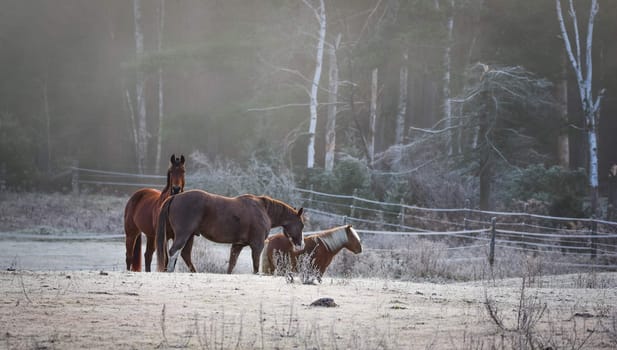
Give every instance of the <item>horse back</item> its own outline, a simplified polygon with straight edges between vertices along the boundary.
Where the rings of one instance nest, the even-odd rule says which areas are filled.
[[[270,221],[260,201],[253,196],[243,196],[231,198],[206,192],[201,190],[191,190],[175,195],[173,204],[170,208],[170,222],[175,229],[182,226],[182,231],[189,231],[188,233],[200,232],[207,238],[216,242],[223,243],[248,242],[256,233],[262,242],[270,227]]]

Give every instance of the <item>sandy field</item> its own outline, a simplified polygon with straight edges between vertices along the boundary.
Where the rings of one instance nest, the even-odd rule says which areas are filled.
[[[537,278],[521,297],[521,281],[514,279],[501,281],[445,284],[417,283],[386,280],[325,278],[320,285],[305,285],[297,281],[290,283],[283,277],[265,276],[242,273],[230,275],[201,273],[140,273],[113,271],[16,271],[0,271],[0,349],[150,349],[185,348],[194,349],[465,349],[521,348],[513,345],[529,336],[546,347],[554,348],[612,349],[616,347],[615,314],[617,307],[617,277],[616,273]],[[487,299],[493,301],[503,328],[498,327],[488,314],[485,304]],[[337,307],[311,306],[311,302],[324,297],[332,298]],[[524,310],[532,326],[517,326],[517,310]],[[585,284],[598,288],[585,288]]]

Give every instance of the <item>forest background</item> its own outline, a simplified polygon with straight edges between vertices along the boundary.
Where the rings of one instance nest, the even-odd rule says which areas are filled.
[[[17,190],[69,190],[70,178],[63,175],[70,166],[147,174],[164,174],[171,153],[192,154],[187,164],[188,172],[210,167],[256,170],[256,164],[290,178],[294,185],[330,192],[361,195],[382,200],[437,207],[472,206],[487,209],[516,209],[517,205],[538,199],[552,215],[578,216],[589,215],[589,128],[579,94],[579,82],[566,52],[554,1],[462,0],[295,1],[285,0],[251,1],[124,1],[86,2],[74,0],[49,1],[1,1],[0,28],[0,176],[7,187]],[[597,122],[599,194],[607,195],[608,168],[617,157],[617,97],[617,44],[617,1],[598,1],[592,45],[593,74],[592,95],[601,97]],[[583,56],[592,0],[573,1],[578,29],[573,27],[567,0],[562,4],[565,23],[573,41],[573,30],[579,30]]]

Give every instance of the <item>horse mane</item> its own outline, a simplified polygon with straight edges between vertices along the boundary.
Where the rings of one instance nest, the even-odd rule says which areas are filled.
[[[296,210],[284,202],[276,199],[274,199],[268,196],[261,196],[259,197],[264,204],[266,211],[270,217],[274,219],[274,218],[278,219],[290,214],[296,214]]]
[[[346,230],[349,225],[344,225],[327,230],[321,233],[314,235],[320,240],[321,240],[329,251],[335,251],[339,249],[345,245],[348,241],[347,234]]]
[[[161,191],[161,196],[164,196],[169,190],[170,192],[171,174],[171,166],[170,166],[167,171],[166,179],[166,183],[165,187]]]

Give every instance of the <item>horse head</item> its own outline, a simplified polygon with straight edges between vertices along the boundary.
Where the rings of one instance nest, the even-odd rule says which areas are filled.
[[[346,248],[355,254],[361,253],[362,251],[362,246],[360,238],[358,234],[355,230],[351,225],[349,225],[344,229],[346,229],[347,239]]]
[[[170,189],[171,194],[174,195],[184,191],[185,181],[185,169],[184,165],[185,161],[185,158],[182,154],[180,158],[175,157],[173,153],[170,160],[171,164],[168,170],[168,185]]]
[[[292,213],[290,217],[282,224],[283,230],[284,235],[288,238],[294,247],[294,250],[298,251],[304,249],[304,242],[303,231],[304,225],[302,213],[303,213],[303,208],[301,208],[296,212]]]

